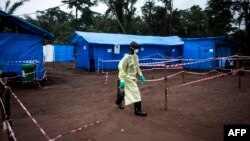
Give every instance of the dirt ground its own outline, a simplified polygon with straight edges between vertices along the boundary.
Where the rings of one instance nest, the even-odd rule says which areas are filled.
[[[238,75],[233,75],[225,76],[218,78],[169,90],[167,100],[168,111],[164,111],[165,105],[164,81],[154,82],[149,82],[143,86],[138,82],[142,97],[142,109],[148,113],[148,117],[143,117],[135,116],[133,112],[133,105],[126,106],[124,110],[118,109],[114,103],[116,96],[116,84],[117,74],[110,74],[108,77],[108,84],[104,86],[105,80],[105,75],[98,75],[95,73],[89,73],[82,70],[73,70],[73,64],[69,63],[56,63],[53,69],[52,64],[47,64],[48,79],[42,88],[35,89],[26,87],[13,89],[13,91],[19,98],[31,114],[45,131],[51,139],[62,133],[70,131],[74,129],[97,121],[101,121],[100,123],[88,127],[78,132],[67,134],[57,140],[64,141],[223,141],[223,128],[224,124],[250,124],[250,73],[246,73],[242,78],[242,88],[238,90]],[[47,141],[44,136],[28,116],[12,95],[11,108],[13,127],[17,140],[22,141]],[[160,78],[164,76],[164,71],[159,70],[157,71],[144,71],[145,79]],[[203,76],[184,74],[184,83],[215,75],[219,73],[213,73]],[[178,75],[169,79],[166,86],[170,87],[176,85],[182,84],[182,75]],[[167,75],[174,74],[180,70],[168,70]],[[5,134],[1,131],[0,137],[4,139]]]

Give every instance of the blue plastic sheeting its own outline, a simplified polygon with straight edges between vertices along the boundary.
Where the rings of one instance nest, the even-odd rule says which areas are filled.
[[[22,75],[22,65],[25,64],[24,61],[31,61],[35,60],[38,61],[36,68],[37,71],[36,78],[42,79],[44,75],[43,56],[43,38],[42,36],[38,36],[25,34],[0,34],[0,69],[4,72],[15,72],[19,74],[20,75]]]
[[[119,61],[109,62],[104,62],[99,60],[102,60],[106,61],[109,60],[121,60],[124,55],[130,51],[130,46],[128,45],[121,45],[120,47],[121,49],[119,54],[114,54],[114,45],[109,45],[89,44],[79,44],[77,48],[77,68],[80,68],[85,69],[89,71],[97,71],[98,69],[103,70],[117,70],[118,62]],[[143,59],[148,58],[176,58],[182,55],[182,46],[168,46],[164,48],[162,46],[152,45],[141,45],[139,48],[139,52],[137,53],[138,57]],[[159,62],[159,60],[141,60],[140,63]],[[170,48],[170,52],[167,52],[165,48]],[[172,52],[172,48],[175,49],[175,52]],[[157,55],[151,55],[153,54],[159,54]]]
[[[193,63],[194,62],[199,61],[202,59],[214,58],[219,57],[223,57],[230,56],[231,54],[231,49],[226,42],[225,38],[223,37],[211,37],[209,38],[200,38],[186,39],[182,39],[184,40],[183,57],[186,59],[194,59]],[[186,65],[183,67],[187,69],[202,70],[209,70],[219,66],[224,68],[225,64],[224,65],[218,64],[218,60],[217,62],[213,61],[207,61],[203,63],[197,63],[190,65]],[[224,44],[218,44],[222,42]]]
[[[231,47],[227,46],[223,46],[225,47],[217,47],[216,50],[216,57],[224,57],[231,56],[232,54],[232,52]],[[218,60],[220,61],[216,61],[215,66],[215,67],[228,68],[233,67],[231,66],[230,65],[230,60]]]
[[[12,23],[15,23],[15,26],[21,27],[22,29],[31,34],[39,35],[45,37],[43,38],[47,38],[50,39],[54,37],[54,35],[43,29],[27,22],[20,18],[15,16],[11,15],[8,14],[3,11],[0,10],[0,19],[2,19],[3,21],[3,19],[8,21]]]
[[[74,47],[73,45],[61,44],[55,44],[54,47],[54,58],[55,56],[54,61],[57,62],[73,62],[74,58]]]
[[[160,58],[164,58],[167,56],[171,58],[182,55],[182,48],[183,42],[179,37],[175,36],[168,37],[146,36],[118,34],[96,33],[84,32],[75,32],[73,36],[69,39],[71,43],[75,43],[77,48],[76,53],[77,62],[76,64],[77,68],[86,69],[84,70],[93,71],[102,70],[117,70],[118,61],[110,62],[103,62],[99,60],[121,60],[125,53],[128,53],[130,50],[130,45],[131,41],[135,41],[139,43],[139,50],[138,54],[139,58],[145,58],[154,54],[159,54],[161,55],[156,57]],[[117,55],[114,50],[115,45],[120,45],[120,51]],[[151,60],[144,60],[139,63],[145,63],[153,61]],[[172,52],[172,48],[176,49]],[[160,62],[155,60],[154,62]],[[168,48],[170,51],[168,52]]]
[[[83,42],[83,39],[86,43],[87,42],[90,44],[100,44],[105,45],[103,44],[110,45],[118,44],[121,45],[128,45],[132,42],[130,41],[136,41],[138,44],[143,45],[157,45],[166,46],[179,45],[183,45],[183,41],[177,36],[164,37],[158,36],[143,36],[137,35],[121,34],[101,33],[88,32],[84,32],[76,31],[70,39],[71,44],[72,43],[76,43]]]

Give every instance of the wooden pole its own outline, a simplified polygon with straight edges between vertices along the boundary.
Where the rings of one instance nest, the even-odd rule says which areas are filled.
[[[2,86],[1,82],[0,84],[0,98],[3,102],[3,100],[4,86]],[[5,117],[3,108],[5,107],[2,107],[2,104],[0,105],[1,109],[0,107],[1,113],[2,124],[5,120]],[[1,78],[0,77],[0,79],[1,79]]]
[[[168,95],[167,90],[167,74],[166,70],[167,72],[166,66],[167,68],[167,64],[166,63],[164,70],[165,68],[165,111],[167,111],[167,99]]]
[[[150,78],[154,79],[154,68],[152,68],[152,77]]]
[[[236,67],[238,71],[238,89],[241,89],[241,71],[239,69],[239,57],[237,57],[237,67]]]
[[[238,86],[240,90],[241,88],[241,71],[239,70],[238,74],[239,72],[238,76],[239,74],[239,86]]]
[[[11,115],[10,101],[10,97],[11,93],[9,87],[7,87],[5,98],[5,106],[7,118],[10,119]],[[12,127],[12,121],[9,121],[9,122]]]
[[[184,63],[183,59],[183,57],[181,61],[183,69],[182,70],[182,81],[184,85],[184,68],[183,61]]]
[[[8,84],[8,78],[5,78],[4,84],[5,83],[3,87],[5,87],[0,90],[0,97],[3,103],[3,107],[4,106],[3,108],[1,104],[0,108],[1,106],[2,107],[1,109],[2,118],[2,122],[7,121],[8,121],[11,128],[12,128],[11,114],[10,101],[10,95],[11,93],[9,87],[7,86]],[[11,133],[8,128],[7,132],[8,136],[8,140],[10,141],[14,141],[14,139],[11,135]],[[5,113],[4,111],[5,108]],[[2,85],[1,83],[0,85]]]
[[[98,74],[100,77],[100,58],[98,56]]]
[[[104,62],[102,57],[102,72],[104,72]]]

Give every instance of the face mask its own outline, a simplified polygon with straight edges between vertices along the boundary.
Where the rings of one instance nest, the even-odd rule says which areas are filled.
[[[135,49],[134,52],[137,53],[140,51],[137,49]]]

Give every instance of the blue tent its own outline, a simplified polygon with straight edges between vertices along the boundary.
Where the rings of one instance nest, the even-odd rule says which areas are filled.
[[[36,78],[42,79],[44,75],[43,56],[43,48],[44,38],[50,39],[54,37],[54,35],[40,28],[25,21],[20,18],[8,14],[0,10],[0,47],[0,70],[3,70],[3,72],[14,72],[20,75],[23,73],[21,69],[23,64],[28,63],[36,63]]]
[[[124,54],[129,52],[130,48],[129,47],[131,41],[136,41],[139,45],[139,52],[138,54],[139,58],[154,57],[155,54],[159,59],[159,56],[165,58],[166,56],[173,57],[182,56],[182,51],[183,41],[177,36],[164,37],[156,36],[141,36],[137,35],[119,34],[102,33],[84,32],[76,31],[73,35],[69,40],[69,42],[75,44],[77,48],[76,47],[77,68],[82,68],[89,71],[95,71],[99,68],[103,68],[105,70],[117,70],[118,62],[112,62],[101,64],[100,63],[99,59],[104,60],[120,60]]]
[[[73,62],[74,58],[74,45],[68,44],[54,44],[54,61],[57,62]]]
[[[183,56],[186,59],[194,59],[194,61],[199,61],[203,59],[232,56],[231,49],[230,45],[225,37],[209,37],[207,38],[191,38],[181,39],[184,41]],[[216,67],[226,67],[226,63],[227,65],[229,63],[225,61],[206,61],[206,62],[189,65],[185,65],[186,70],[187,69],[202,70],[206,70],[213,69]]]

